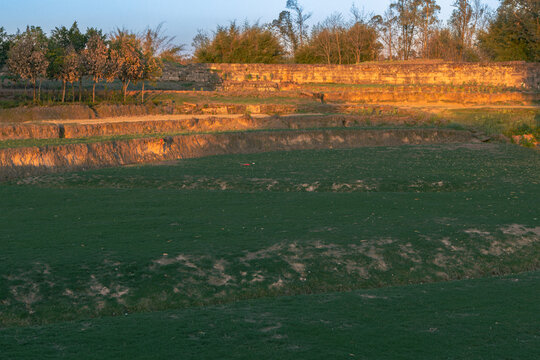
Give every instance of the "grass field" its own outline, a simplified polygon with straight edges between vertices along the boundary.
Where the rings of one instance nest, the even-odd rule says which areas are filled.
[[[212,157],[179,161],[155,166],[137,166],[34,177],[0,185],[0,346],[8,358],[32,358],[39,355],[72,357],[84,348],[101,346],[89,358],[176,356],[181,350],[186,358],[501,358],[532,359],[539,349],[540,221],[540,158],[537,151],[507,144],[460,144],[366,148],[350,150],[301,151]]]
[[[249,359],[534,359],[540,351],[538,287],[540,283],[540,272],[532,272],[518,275],[494,278],[335,293],[266,298],[208,307],[107,317],[33,327],[0,329],[0,345],[5,359],[66,358],[89,359],[120,358]]]

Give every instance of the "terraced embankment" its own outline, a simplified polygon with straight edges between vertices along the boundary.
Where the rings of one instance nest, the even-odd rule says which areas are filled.
[[[328,130],[239,132],[229,133],[181,135],[155,138],[143,138],[127,140],[39,147],[9,148],[0,150],[0,179],[7,179],[22,176],[55,171],[94,168],[186,158],[191,158],[222,154],[233,154],[291,150],[337,148],[352,148],[364,146],[390,146],[410,144],[462,143],[473,140],[471,132],[463,131],[432,129],[405,129],[369,130],[361,129],[339,130]]]
[[[364,115],[341,114],[323,115],[318,114],[308,115],[287,115],[283,116],[255,115],[231,115],[209,116],[202,115],[196,116],[187,115],[123,118],[109,118],[105,119],[68,121],[56,120],[39,123],[8,124],[0,125],[0,140],[46,139],[63,138],[69,139],[100,136],[132,135],[139,134],[160,134],[169,133],[231,131],[273,129],[293,129],[351,127],[371,125],[398,125],[414,121],[410,116],[398,115],[390,115],[379,109],[372,110]]]

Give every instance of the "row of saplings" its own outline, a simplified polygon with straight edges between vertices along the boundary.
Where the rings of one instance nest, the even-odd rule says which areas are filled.
[[[162,75],[162,59],[167,56],[176,57],[182,48],[171,44],[172,38],[162,35],[160,25],[155,29],[149,28],[139,35],[124,29],[118,29],[108,36],[103,34],[101,30],[90,28],[84,34],[79,30],[76,22],[69,29],[65,27],[56,27],[48,38],[40,27],[28,27],[25,31],[14,36],[11,42],[7,60],[8,68],[11,74],[25,81],[29,81],[33,87],[33,99],[36,103],[40,98],[41,80],[45,78],[62,82],[61,102],[65,101],[67,84],[79,84],[79,102],[81,98],[82,78],[92,78],[92,103],[96,100],[96,84],[102,81],[111,82],[118,78],[122,83],[122,90],[125,103],[129,83],[142,82],[141,100],[144,101],[144,82],[156,80]]]

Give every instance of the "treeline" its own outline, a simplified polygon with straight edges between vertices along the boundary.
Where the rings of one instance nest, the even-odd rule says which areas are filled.
[[[121,81],[123,96],[125,101],[129,83],[142,83],[141,97],[144,102],[144,82],[157,80],[162,75],[163,59],[177,60],[183,47],[172,44],[174,38],[164,35],[160,24],[156,29],[147,28],[143,33],[137,34],[125,29],[118,29],[106,36],[100,29],[88,28],[83,34],[75,23],[69,28],[64,26],[55,28],[48,37],[40,27],[28,26],[25,31],[10,36],[0,27],[0,68],[6,63],[10,73],[17,78],[32,83],[34,103],[41,97],[41,80],[46,79],[62,82],[61,102],[65,102],[67,85],[71,85],[71,100],[75,101],[75,88],[78,83],[78,100],[82,102],[82,78],[92,79],[92,103],[96,100],[95,87],[100,81],[111,82],[117,79]]]
[[[439,17],[440,7],[435,0],[394,0],[382,15],[366,13],[353,5],[348,18],[339,13],[332,14],[325,20],[310,27],[308,23],[312,14],[304,10],[297,0],[287,0],[285,9],[272,23],[237,26],[234,22],[228,26],[218,26],[211,36],[201,31],[193,40],[194,60],[200,62],[247,63],[281,63],[285,62],[306,63],[351,64],[373,60],[442,59],[452,61],[510,61],[515,60],[540,61],[540,0],[503,0],[495,13],[479,0],[455,0],[450,18],[445,24]]]

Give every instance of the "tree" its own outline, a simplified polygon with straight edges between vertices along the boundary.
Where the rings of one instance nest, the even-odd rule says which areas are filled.
[[[488,26],[487,30],[481,32],[479,36],[479,46],[490,58],[499,61],[520,60],[540,62],[540,3],[536,0],[503,0],[493,20]]]
[[[179,44],[175,42],[176,37],[166,35],[163,29],[163,24],[165,23],[161,23],[154,29],[147,28],[146,33],[150,32],[154,49],[155,55],[159,57],[161,61],[171,61],[178,62],[182,60],[183,58],[182,52],[186,49],[184,44]]]
[[[64,83],[63,89],[63,93],[62,102],[64,101],[65,93],[65,83],[68,82],[72,84],[72,101],[74,101],[75,97],[73,84],[81,79],[80,55],[76,52],[74,48],[69,47],[66,52],[62,68],[60,72],[60,76]],[[79,102],[80,100],[80,94],[79,96]]]
[[[39,78],[46,75],[46,71],[49,63],[46,57],[47,51],[47,38],[40,27],[33,27],[27,27],[25,32],[16,36],[9,51],[8,60],[8,65],[11,72],[19,76],[24,80],[30,80],[33,86],[33,99],[36,103],[36,83]]]
[[[135,82],[141,79],[144,71],[142,51],[140,40],[137,35],[124,29],[118,29],[111,35],[111,47],[118,54],[117,61],[117,76],[122,83],[122,87],[124,102],[126,101],[128,87],[130,82]]]
[[[381,17],[371,13],[367,14],[362,10],[360,10],[353,4],[351,8],[351,13],[353,18],[345,34],[346,40],[345,45],[348,58],[345,62],[350,63],[359,63],[365,61],[373,60],[377,58],[381,45],[378,41],[377,27],[382,21]]]
[[[397,16],[393,9],[390,6],[385,12],[382,17],[377,18],[375,23],[377,24],[379,31],[381,40],[386,50],[386,54],[389,60],[393,60],[394,49],[397,42],[396,38],[397,34]]]
[[[480,0],[475,0],[471,2],[470,0],[456,0],[453,5],[454,9],[450,18],[449,23],[451,29],[457,41],[459,54],[461,60],[465,59],[467,53],[471,54],[476,41],[478,32],[483,28],[486,22],[489,11],[486,5],[482,4]]]
[[[162,74],[162,61],[158,56],[158,52],[162,43],[167,39],[160,35],[162,23],[155,29],[147,28],[140,40],[142,45],[142,60],[143,72],[141,77],[142,83],[141,102],[144,102],[144,98],[145,80],[153,81],[158,79]]]
[[[73,87],[75,82],[79,82],[79,101],[82,101],[82,78],[86,73],[83,60],[82,53],[86,45],[87,40],[87,36],[79,30],[77,22],[74,22],[70,28],[64,26],[56,28],[52,30],[48,56],[51,63],[49,70],[49,76],[62,80],[65,75],[62,70],[62,64],[68,49],[72,50],[75,53],[71,55],[71,61],[75,61],[75,55],[79,61],[77,65],[77,72],[70,72],[72,76],[79,76],[75,80],[71,81]],[[74,89],[72,87],[72,94],[74,93]],[[97,30],[92,29],[92,31],[97,32]]]
[[[71,45],[69,45],[65,48],[58,44],[54,32],[50,40],[47,55],[49,65],[47,71],[49,78],[60,80],[62,83],[62,102],[65,102],[66,84],[68,82],[72,84],[78,80],[80,76],[79,56]],[[72,100],[74,100],[73,85],[72,87]]]
[[[390,8],[396,12],[397,16],[397,22],[399,26],[399,51],[402,59],[407,60],[413,55],[414,43],[414,39],[416,35],[419,21],[419,4],[417,0],[396,0],[395,2],[390,4]]]
[[[375,27],[375,17],[368,21],[365,16],[359,16],[359,13],[353,13],[354,19],[346,24],[340,13],[335,13],[322,22],[315,25],[310,38],[304,46],[298,50],[295,61],[299,63],[351,64],[374,59],[378,56],[380,45],[377,40],[377,33]]]
[[[198,62],[209,63],[275,63],[282,62],[284,50],[275,34],[267,28],[256,24],[250,26],[247,22],[242,29],[233,22],[228,27],[218,26],[213,38],[211,39],[205,34],[200,32],[195,38],[193,44],[195,47],[195,58]]]
[[[12,40],[12,36],[8,35],[5,31],[3,27],[0,27],[0,71],[2,67],[3,67],[7,60],[10,46]]]
[[[346,33],[346,52],[347,58],[346,63],[358,63],[377,59],[381,46],[381,45],[377,40],[377,33],[375,27],[369,24],[358,22],[350,27]]]
[[[435,0],[419,0],[419,27],[421,46],[421,50],[423,58],[428,58],[428,46],[429,40],[434,28],[438,21],[437,14],[440,10],[440,6],[436,4]]]
[[[334,13],[328,17],[325,21],[323,25],[328,29],[331,35],[332,40],[335,47],[335,54],[337,54],[337,63],[342,65],[343,59],[343,52],[342,50],[344,46],[345,27],[342,15],[339,13]]]
[[[297,50],[304,45],[308,37],[308,25],[305,23],[311,18],[312,14],[304,12],[304,8],[298,3],[298,0],[287,0],[286,7],[289,11],[285,10],[280,13],[278,18],[272,22],[272,26],[278,31],[286,47],[288,47],[293,57],[295,56]]]
[[[96,84],[104,78],[105,78],[108,67],[109,55],[109,50],[103,38],[97,33],[90,35],[90,36],[85,48],[82,52],[82,61],[87,72],[92,78],[93,83],[92,96],[92,102],[95,102],[95,90]]]
[[[449,61],[455,61],[460,60],[459,45],[457,40],[451,32],[449,28],[441,28],[434,30],[428,40],[427,49],[427,57],[434,59],[443,59]]]
[[[469,41],[469,23],[472,17],[472,8],[470,5],[469,0],[456,0],[452,6],[455,7],[450,18],[449,22],[456,38],[458,42],[460,57],[463,58],[463,53],[466,46]]]

